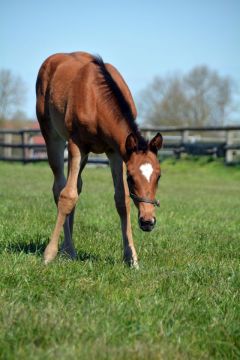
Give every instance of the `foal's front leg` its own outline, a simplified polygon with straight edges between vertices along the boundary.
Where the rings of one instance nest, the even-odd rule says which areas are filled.
[[[130,202],[129,191],[126,179],[126,167],[124,163],[119,155],[114,153],[115,154],[107,154],[110,162],[111,169],[115,191],[114,200],[115,198],[115,203],[119,216],[120,216],[122,233],[124,252],[123,257],[124,261],[129,265],[133,267],[138,268],[138,264],[137,255],[134,245],[133,241],[131,224],[130,213]]]
[[[67,254],[70,258],[74,259],[77,257],[77,253],[74,246],[73,239],[73,226],[74,220],[75,206],[69,215],[67,215],[66,220],[64,226],[64,240],[61,247],[61,251],[63,254]],[[81,174],[86,164],[88,159],[88,155],[82,152],[81,153],[81,157],[80,170],[78,176],[77,184],[77,188],[78,196],[81,194],[82,188],[82,181]],[[70,161],[68,164],[68,174],[70,170]]]
[[[78,198],[77,183],[80,166],[81,157],[80,150],[76,144],[70,139],[68,144],[69,156],[69,172],[67,181],[66,185],[61,192],[59,197],[58,204],[58,212],[56,224],[50,241],[44,252],[44,259],[46,264],[53,260],[56,256],[58,251],[58,244],[60,233],[67,217],[71,213],[75,206]]]

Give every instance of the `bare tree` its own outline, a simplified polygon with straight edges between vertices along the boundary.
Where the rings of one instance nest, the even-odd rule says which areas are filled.
[[[0,119],[4,120],[8,118],[15,112],[21,110],[21,106],[24,104],[26,97],[26,86],[21,77],[13,75],[10,70],[2,69],[0,72]]]
[[[193,125],[223,125],[227,120],[227,118],[232,108],[232,97],[233,83],[231,79],[227,77],[222,77],[215,71],[210,70],[207,66],[195,67],[189,74],[187,74],[184,79],[185,87],[191,105],[192,121]]]
[[[139,112],[145,123],[156,125],[177,125],[179,126],[190,125],[200,126],[205,125],[222,125],[227,122],[229,114],[232,110],[233,96],[233,81],[227,77],[222,77],[215,71],[210,70],[207,66],[198,66],[184,76],[177,74],[169,77],[156,77],[150,85],[146,89],[141,92],[138,103]]]

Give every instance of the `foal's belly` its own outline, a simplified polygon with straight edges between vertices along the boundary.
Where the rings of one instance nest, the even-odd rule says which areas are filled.
[[[77,131],[77,137],[76,135],[77,140],[79,143],[80,147],[84,148],[88,152],[92,152],[96,154],[100,154],[103,153],[108,152],[112,149],[111,148],[107,142],[105,140],[103,136],[97,132],[91,132],[88,127],[80,126]]]
[[[112,150],[107,144],[93,144],[88,148],[90,148],[90,152],[92,152],[96,154],[108,153],[109,152]]]

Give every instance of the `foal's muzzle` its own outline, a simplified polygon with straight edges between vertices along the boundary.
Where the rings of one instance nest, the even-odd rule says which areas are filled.
[[[148,232],[152,231],[156,223],[156,219],[154,216],[152,219],[148,220],[144,220],[144,218],[140,217],[139,220],[139,226],[141,229],[142,230]]]

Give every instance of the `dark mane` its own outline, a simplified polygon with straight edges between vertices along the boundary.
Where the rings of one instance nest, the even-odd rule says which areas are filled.
[[[104,94],[106,102],[110,101],[114,99],[117,106],[113,107],[114,114],[117,118],[122,117],[127,121],[133,134],[137,137],[138,141],[138,151],[147,151],[148,147],[148,143],[141,134],[131,109],[130,105],[124,96],[120,88],[107,69],[101,57],[97,55],[98,56],[94,56],[93,63],[98,66],[98,67],[103,79],[103,83],[101,85],[105,86],[105,92]]]

